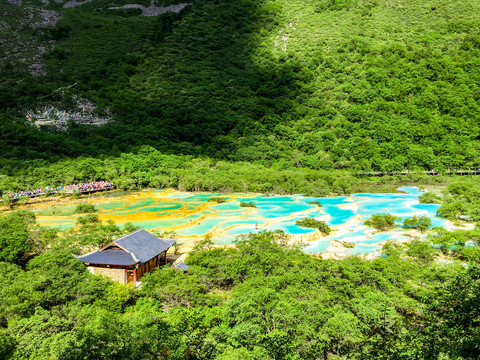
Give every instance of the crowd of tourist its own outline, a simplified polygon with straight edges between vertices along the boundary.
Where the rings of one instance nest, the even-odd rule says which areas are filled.
[[[113,187],[112,182],[108,181],[95,181],[93,182],[81,183],[62,186],[41,188],[33,190],[29,190],[12,193],[10,192],[6,194],[15,200],[24,197],[34,197],[44,195],[51,195],[59,193],[81,193],[101,190],[108,189]]]

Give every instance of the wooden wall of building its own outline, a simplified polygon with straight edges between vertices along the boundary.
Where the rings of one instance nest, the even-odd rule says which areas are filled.
[[[116,281],[123,284],[129,283],[132,284],[134,283],[134,279],[133,272],[124,268],[120,268],[120,266],[116,266],[115,268],[109,267],[88,266],[89,270],[94,274],[102,275],[107,276]],[[135,280],[139,281],[144,274],[149,272],[153,272],[156,268],[165,264],[165,251],[157,256],[151,259],[146,263],[138,267],[135,271]]]
[[[93,272],[94,274],[107,276],[120,283],[125,284],[126,282],[126,274],[125,269],[108,268],[100,267],[89,267]]]
[[[146,263],[142,265],[139,266],[136,270],[136,280],[139,281],[144,274],[150,272],[152,272],[159,266],[165,265],[165,251],[157,256],[151,259]]]

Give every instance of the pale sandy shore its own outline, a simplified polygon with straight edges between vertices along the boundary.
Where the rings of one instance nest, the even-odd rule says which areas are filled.
[[[475,223],[462,223],[459,225],[455,225],[452,221],[448,220],[447,219],[445,228],[449,231],[460,230],[471,230],[475,228]]]

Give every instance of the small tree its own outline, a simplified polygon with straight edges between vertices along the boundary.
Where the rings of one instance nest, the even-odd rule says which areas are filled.
[[[75,213],[92,213],[97,212],[97,210],[94,206],[93,204],[80,204],[76,206]]]
[[[164,239],[174,239],[178,238],[178,234],[174,231],[162,231],[164,232],[158,231],[153,232],[153,233],[156,237]]]
[[[439,196],[431,192],[426,192],[419,196],[419,202],[423,204],[441,204],[442,202],[442,197]]]
[[[153,233],[156,237],[163,239],[178,239],[178,234],[174,231],[166,231],[160,232],[162,231],[157,231]],[[172,245],[174,252],[174,254],[177,255],[178,253],[179,247],[184,244],[176,242]]]
[[[383,245],[382,250],[382,255],[386,257],[398,258],[402,255],[403,251],[403,248],[401,244],[394,242],[387,242]]]
[[[406,228],[417,229],[423,232],[428,229],[431,225],[431,219],[427,216],[424,215],[420,216],[415,216],[409,217],[404,220],[403,225]]]
[[[92,214],[88,214],[84,216],[80,216],[77,220],[78,223],[82,225],[97,223],[99,222],[99,220],[98,215]]]
[[[256,205],[252,202],[240,202],[240,207],[249,207],[256,208]]]
[[[13,199],[12,197],[7,195],[8,194],[3,194],[1,198],[0,199],[0,205],[4,206],[13,207]]]
[[[325,223],[327,222],[322,221],[312,218],[303,218],[305,219],[298,220],[294,223],[299,226],[311,228],[315,228],[319,229],[322,233],[327,235],[331,233],[331,228]]]
[[[412,257],[417,259],[422,262],[427,263],[431,263],[435,258],[436,254],[438,250],[434,249],[429,241],[414,240],[410,243],[408,247],[407,254]]]
[[[35,224],[35,215],[28,211],[23,210],[23,211],[14,212],[1,217],[0,218],[0,261],[20,263],[24,255],[32,249],[31,242],[31,231]]]
[[[378,213],[380,214],[376,214],[372,215],[370,219],[366,220],[364,224],[368,226],[372,226],[378,230],[385,231],[394,227],[395,227],[395,223],[394,222],[399,218],[396,216],[391,214],[385,213]]]
[[[132,224],[132,223],[129,222],[124,225],[123,230],[127,232],[132,232],[138,229],[139,229],[139,227]]]

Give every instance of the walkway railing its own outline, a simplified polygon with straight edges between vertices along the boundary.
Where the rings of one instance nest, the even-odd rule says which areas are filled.
[[[20,196],[14,197],[10,197],[10,201],[17,201],[23,198],[34,198],[44,196],[50,196],[62,194],[86,194],[105,191],[114,189],[116,187],[112,184],[113,185],[106,185],[100,188],[77,189],[73,190],[64,190],[66,189],[59,190],[55,190],[51,189],[40,192],[36,192],[29,194],[23,194]]]
[[[410,174],[422,174],[434,176],[439,175],[456,175],[461,176],[476,175],[480,175],[480,170],[466,170],[444,171],[439,171],[434,170],[430,171],[402,171],[380,172],[364,172],[352,173],[353,175],[358,176],[380,177],[385,176],[407,175]]]

